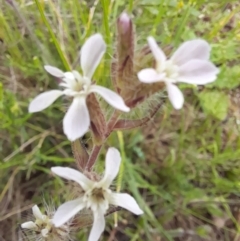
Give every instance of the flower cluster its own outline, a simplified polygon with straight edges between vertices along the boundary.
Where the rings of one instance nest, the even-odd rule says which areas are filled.
[[[45,70],[53,76],[61,79],[60,86],[63,90],[53,90],[42,93],[32,100],[29,106],[29,112],[36,112],[41,111],[48,107],[59,97],[64,95],[73,99],[71,104],[63,120],[63,129],[68,139],[76,144],[76,140],[81,137],[91,128],[95,128],[100,127],[92,124],[92,112],[96,111],[94,118],[97,119],[99,114],[97,110],[101,109],[97,99],[94,99],[97,108],[89,109],[88,102],[90,97],[93,93],[99,95],[115,109],[125,112],[129,112],[130,108],[125,104],[124,100],[126,96],[122,97],[122,93],[134,96],[135,89],[130,87],[132,79],[138,79],[134,86],[142,88],[142,83],[153,84],[157,82],[161,82],[165,83],[169,99],[175,109],[181,109],[184,102],[184,98],[182,93],[179,89],[176,84],[180,82],[198,85],[203,85],[214,81],[219,71],[209,59],[210,55],[210,45],[205,41],[200,39],[187,41],[179,47],[169,60],[166,55],[158,46],[153,37],[148,37],[148,44],[155,60],[155,68],[145,68],[134,74],[132,30],[132,23],[129,17],[124,12],[118,21],[121,41],[119,49],[119,63],[114,63],[115,72],[124,71],[127,67],[128,84],[124,84],[124,75],[120,73],[115,85],[116,92],[96,84],[93,80],[93,75],[103,56],[106,50],[106,45],[101,34],[96,34],[90,37],[81,48],[80,55],[80,59],[82,74],[73,69],[71,72],[64,72],[58,68],[46,65]],[[116,193],[111,190],[110,186],[118,174],[121,162],[120,154],[118,150],[112,147],[108,149],[106,156],[105,167],[105,172],[102,178],[96,178],[91,175],[92,169],[103,144],[98,144],[94,146],[90,156],[81,144],[76,148],[79,152],[76,159],[76,163],[85,163],[79,167],[80,171],[67,167],[52,167],[51,171],[62,178],[76,182],[81,190],[75,200],[68,201],[61,205],[53,215],[43,215],[35,204],[33,208],[33,213],[36,220],[23,223],[20,227],[39,233],[40,237],[38,240],[68,240],[69,236],[68,229],[69,223],[72,219],[86,210],[92,212],[93,224],[88,241],[97,241],[100,237],[105,227],[105,216],[111,205],[121,207],[137,215],[144,214],[133,197],[126,193]],[[124,128],[121,124],[126,122],[118,119],[121,112],[115,111],[112,117],[105,124],[105,118],[101,118],[99,122],[105,127],[103,131],[103,143],[115,127]],[[133,107],[139,100],[135,98]],[[133,128],[134,124],[130,123],[129,126]],[[148,93],[140,92],[148,96]],[[130,41],[130,44],[123,41]],[[77,162],[77,158],[82,159]],[[138,123],[142,123],[140,119]],[[115,66],[120,63],[120,66]]]

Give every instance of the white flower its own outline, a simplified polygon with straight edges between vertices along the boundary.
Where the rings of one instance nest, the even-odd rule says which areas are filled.
[[[88,39],[83,46],[80,53],[80,59],[83,75],[82,75],[76,71],[68,72],[64,72],[55,67],[49,66],[45,66],[45,70],[52,75],[62,79],[61,87],[66,88],[63,90],[53,90],[42,93],[33,99],[29,106],[29,111],[30,113],[41,111],[49,106],[60,96],[65,95],[73,97],[73,101],[66,114],[63,121],[63,129],[69,140],[73,141],[83,136],[88,130],[90,122],[89,112],[86,103],[87,96],[92,93],[97,93],[101,96],[111,105],[115,108],[127,112],[130,110],[125,104],[121,96],[110,90],[104,87],[93,84],[91,80],[93,74],[106,50],[105,42],[100,34],[95,34]]]
[[[216,76],[219,72],[218,68],[215,67],[209,60],[210,52],[210,48],[209,44],[205,41],[200,39],[188,41],[184,43],[180,46],[168,61],[164,53],[158,46],[154,38],[152,37],[148,37],[148,43],[156,61],[156,69],[151,68],[143,69],[138,73],[138,77],[141,82],[148,83],[152,83],[160,81],[165,82],[169,98],[172,104],[175,109],[181,109],[184,102],[184,98],[182,93],[179,89],[174,83],[182,82],[192,84],[197,84],[202,85],[213,82],[216,78]]]
[[[92,229],[88,241],[94,241],[98,240],[105,227],[105,221],[104,216],[110,204],[122,207],[132,212],[137,215],[143,214],[143,211],[139,207],[134,198],[128,194],[124,193],[116,193],[112,192],[109,188],[112,182],[117,175],[120,166],[121,158],[118,150],[114,148],[109,148],[106,157],[105,172],[103,178],[99,182],[95,182],[89,179],[80,172],[70,168],[64,167],[55,167],[51,168],[52,172],[63,178],[77,182],[81,186],[84,191],[84,195],[72,201],[67,202],[60,206],[56,212],[53,218],[53,222],[56,227],[60,226],[66,222],[80,211],[85,208],[90,208],[93,213],[94,221]]]
[[[50,218],[46,215],[43,215],[40,210],[38,206],[36,205],[35,204],[32,208],[32,211],[35,218],[36,219],[35,222],[31,221],[26,222],[20,225],[24,229],[29,229],[38,232],[40,232],[42,237],[44,238],[48,237],[49,231],[50,231],[52,227],[52,223]]]
[[[55,227],[52,221],[52,217],[54,213],[55,212],[50,212],[46,215],[42,214],[42,213],[37,205],[34,205],[32,208],[33,215],[35,218],[35,222],[31,221],[25,222],[21,224],[21,228],[26,230],[31,231],[35,234],[36,238],[36,240],[57,241],[66,241],[71,239],[69,235],[70,233],[70,227],[69,223],[58,228]],[[31,236],[32,238],[32,232],[31,234],[30,232],[29,237]]]

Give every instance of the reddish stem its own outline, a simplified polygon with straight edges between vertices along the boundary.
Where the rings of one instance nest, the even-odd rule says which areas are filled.
[[[94,145],[94,148],[93,146],[92,151],[90,155],[87,163],[86,168],[87,171],[91,171],[92,168],[96,161],[102,147],[102,145]]]
[[[102,144],[100,145],[94,145],[92,149],[92,151],[90,155],[87,163],[86,168],[87,171],[91,171],[91,170],[94,165],[101,150],[102,146]],[[115,125],[117,121],[119,116],[120,116],[120,112],[115,110],[107,125],[107,129],[103,143],[104,143],[113,130]]]
[[[105,139],[104,141],[106,140],[113,130],[115,125],[118,120],[119,117],[121,113],[119,111],[115,110],[107,125],[107,130],[105,135]]]

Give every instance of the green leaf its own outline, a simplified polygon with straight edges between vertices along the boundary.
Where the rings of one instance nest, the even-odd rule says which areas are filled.
[[[227,40],[222,40],[217,43],[211,45],[212,47],[211,59],[215,62],[224,63],[226,63],[226,61],[239,59],[238,58],[238,52],[236,51],[238,44],[235,40],[225,39]]]
[[[220,92],[214,91],[204,91],[199,94],[200,102],[200,103],[206,114],[209,114],[221,120],[224,120],[226,117],[228,109],[229,101],[228,96],[225,94]]]
[[[206,86],[209,87],[216,87],[220,89],[233,89],[240,85],[240,70],[239,66],[235,66],[231,68],[226,66],[220,69],[222,70],[218,76],[216,81],[210,85]]]
[[[199,236],[203,238],[207,238],[208,236],[209,230],[208,230],[210,227],[206,225],[202,225],[202,226],[197,227],[195,231]]]

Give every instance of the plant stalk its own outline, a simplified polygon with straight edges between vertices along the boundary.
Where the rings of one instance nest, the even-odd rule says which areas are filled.
[[[94,148],[93,146],[92,151],[90,155],[87,163],[86,168],[87,171],[91,171],[91,170],[95,163],[102,147],[102,145],[94,145]]]
[[[108,137],[114,129],[114,127],[121,113],[122,112],[118,112],[120,111],[115,110],[112,116],[108,122],[107,126],[107,130],[102,144],[100,145],[94,145],[92,149],[92,151],[90,155],[87,163],[86,168],[87,171],[91,171],[91,170],[95,163],[101,150],[103,144],[107,139]]]

